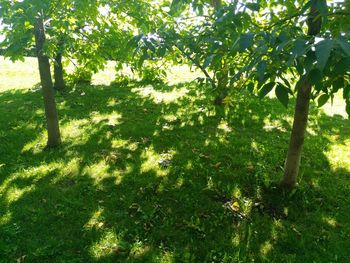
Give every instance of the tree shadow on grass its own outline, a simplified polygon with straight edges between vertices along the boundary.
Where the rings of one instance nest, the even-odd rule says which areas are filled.
[[[309,132],[303,157],[300,187],[292,193],[283,193],[270,185],[281,176],[289,136],[291,109],[285,111],[275,99],[258,100],[246,95],[237,95],[227,115],[218,115],[205,91],[193,83],[184,83],[170,87],[149,85],[141,88],[134,82],[126,86],[85,86],[57,97],[64,143],[58,150],[44,150],[44,120],[42,116],[40,93],[12,91],[0,94],[0,112],[7,114],[8,123],[0,125],[0,135],[6,146],[1,151],[0,206],[0,253],[4,262],[13,261],[22,257],[31,262],[184,262],[289,261],[336,260],[343,261],[347,259],[350,210],[346,193],[349,189],[349,170],[345,168],[332,168],[325,153],[335,144],[329,136],[339,134],[337,143],[345,145],[349,137],[349,121],[337,117],[332,118],[313,110]],[[17,114],[20,107],[24,115]]]

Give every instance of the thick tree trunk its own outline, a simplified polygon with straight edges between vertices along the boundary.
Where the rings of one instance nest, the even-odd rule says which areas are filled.
[[[59,127],[58,116],[56,106],[52,81],[50,69],[50,65],[48,57],[44,55],[43,50],[44,45],[46,40],[44,26],[42,17],[38,18],[37,19],[34,30],[35,34],[35,41],[40,75],[43,94],[44,102],[45,112],[47,123],[48,138],[47,147],[55,147],[61,144],[61,140]]]
[[[297,182],[297,177],[299,172],[302,150],[304,142],[307,125],[308,118],[311,93],[312,85],[307,77],[303,82],[298,91],[297,96],[293,126],[290,142],[289,148],[285,165],[284,176],[281,182],[281,186],[285,188],[292,188],[296,186]],[[322,19],[317,8],[317,0],[316,0],[311,8],[307,23],[308,25],[308,36],[314,36],[320,33],[322,23]]]
[[[60,90],[60,91],[64,90],[65,86],[64,75],[63,71],[62,58],[62,54],[59,52],[58,52],[55,58],[54,69],[54,76],[55,80],[54,87],[56,90]]]

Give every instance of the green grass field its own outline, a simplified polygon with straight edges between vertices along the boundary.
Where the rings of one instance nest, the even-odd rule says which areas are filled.
[[[59,149],[46,150],[45,120],[35,60],[27,58],[26,63],[13,64],[0,58],[0,262],[350,262],[350,123],[343,110],[344,106],[338,97],[333,107],[329,104],[323,109],[318,109],[312,104],[310,121],[300,175],[299,187],[291,193],[282,193],[272,185],[281,177],[291,128],[292,106],[287,110],[274,98],[259,99],[247,94],[238,94],[233,98],[232,107],[223,112],[212,105],[211,95],[189,79],[193,78],[188,70],[174,69],[169,85],[155,85],[142,86],[135,82],[127,85],[110,84],[114,76],[112,67],[94,77],[93,85],[77,87],[57,95],[63,144]]]

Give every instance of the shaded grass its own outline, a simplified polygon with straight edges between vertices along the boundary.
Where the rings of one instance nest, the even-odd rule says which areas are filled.
[[[45,150],[45,128],[40,89],[11,89],[0,93],[0,238],[0,262],[11,262],[22,258],[29,262],[247,262],[254,260],[260,262],[346,262],[350,260],[350,204],[349,200],[350,180],[350,158],[348,150],[350,143],[350,122],[339,116],[329,117],[313,107],[302,163],[300,186],[295,192],[285,194],[270,186],[280,178],[289,138],[292,110],[286,110],[274,99],[259,100],[246,94],[237,94],[230,109],[224,113],[211,105],[212,98],[194,83],[181,83],[172,86],[156,85],[141,87],[135,82],[127,86],[82,86],[57,96],[64,144],[58,150]]]

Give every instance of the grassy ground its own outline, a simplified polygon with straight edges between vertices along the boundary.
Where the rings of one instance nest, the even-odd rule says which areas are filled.
[[[350,262],[350,151],[350,122],[341,115],[330,116],[312,106],[310,122],[300,176],[300,187],[292,193],[285,194],[272,187],[270,183],[280,178],[289,137],[293,109],[286,110],[273,98],[261,101],[243,94],[236,96],[226,118],[213,107],[202,89],[193,83],[186,82],[170,85],[153,85],[141,87],[135,83],[125,86],[105,83],[108,71],[96,76],[93,86],[82,86],[57,95],[57,99],[64,144],[58,150],[45,150],[45,122],[40,91],[36,86],[36,61],[28,60],[26,64],[13,65],[0,60],[0,262],[104,262],[346,262]]]

